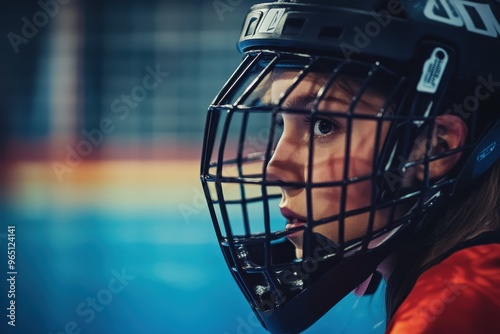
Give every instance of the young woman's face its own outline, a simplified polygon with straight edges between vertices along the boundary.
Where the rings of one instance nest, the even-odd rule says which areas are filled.
[[[373,160],[376,147],[377,122],[372,119],[353,119],[348,134],[348,119],[335,113],[347,114],[352,101],[352,96],[359,88],[357,81],[345,77],[340,80],[343,84],[334,84],[327,92],[323,100],[318,106],[319,111],[332,113],[319,116],[314,122],[314,151],[312,168],[312,182],[330,182],[343,180],[346,166],[347,179],[371,174]],[[282,116],[283,120],[283,133],[267,169],[268,179],[289,182],[306,182],[308,178],[308,163],[311,119],[309,115],[288,113],[283,112]],[[345,188],[345,203],[342,203],[342,188],[338,186],[321,187],[312,189],[312,217],[315,221],[336,215],[342,212],[364,208],[370,205],[372,187],[369,179],[360,182],[348,184]],[[305,224],[307,215],[306,191],[305,187],[291,187],[283,186],[280,208],[287,221],[287,229]],[[289,109],[310,109],[319,90],[325,82],[325,77],[318,74],[309,74],[301,82],[284,101],[283,107]],[[344,241],[366,235],[370,213],[366,212],[344,218]],[[384,105],[384,97],[374,90],[368,89],[356,105],[354,114],[376,115]],[[272,100],[276,102],[293,81],[297,73],[292,71],[282,71],[274,75],[270,93]],[[313,231],[321,234],[335,242],[339,242],[339,220],[314,227]],[[297,257],[302,257],[303,230],[287,236],[295,246]],[[387,220],[388,211],[380,210],[374,214],[374,230],[383,227]],[[381,144],[387,132],[389,125],[387,122],[380,125]],[[350,146],[346,160],[346,142],[350,135]]]

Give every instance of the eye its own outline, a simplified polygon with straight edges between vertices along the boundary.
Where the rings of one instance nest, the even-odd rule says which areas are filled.
[[[318,119],[315,123],[314,125],[314,129],[313,131],[315,136],[323,136],[327,135],[333,131],[335,130],[335,126],[330,122],[326,120],[322,119]]]

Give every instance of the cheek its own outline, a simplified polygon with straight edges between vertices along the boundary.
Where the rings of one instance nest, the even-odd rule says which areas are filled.
[[[331,154],[331,152],[318,152],[319,153],[314,156],[321,157],[320,159],[315,159],[313,165],[313,182],[325,182],[338,181],[342,180],[343,175],[344,163],[344,158],[343,154]]]
[[[370,174],[372,170],[372,163],[374,156],[374,146],[376,142],[377,132],[377,123],[373,121],[358,121],[354,122],[351,130],[349,151],[347,176],[348,178],[357,177]],[[324,143],[319,143],[315,145],[313,167],[313,181],[318,182],[338,181],[344,179],[344,173],[346,142],[345,136],[340,137],[335,137],[328,142]],[[384,124],[381,128],[381,138],[379,146],[382,146],[383,139],[386,133],[388,124]]]
[[[314,160],[313,167],[313,182],[325,182],[340,181],[344,179],[344,171],[346,160],[343,153],[332,154],[331,152],[322,152],[318,150],[316,156],[322,157]],[[373,149],[365,146],[352,147],[351,154],[348,158],[348,163],[347,178],[358,177],[368,175],[372,172]],[[304,174],[307,175],[307,169]]]
[[[314,211],[322,217],[334,215],[340,212],[343,188],[339,185],[319,188],[313,190],[313,195]],[[370,180],[366,180],[348,184],[345,188],[345,210],[350,210],[363,208],[369,206],[371,203],[371,193],[372,189]],[[323,182],[331,181],[331,179],[327,180]]]
[[[369,176],[372,172],[372,166],[375,148],[377,130],[377,123],[373,121],[358,121],[353,124],[351,133],[350,150],[348,163],[347,178],[353,178],[365,176]],[[316,144],[315,149],[313,168],[313,182],[336,182],[344,180],[345,156],[345,137],[336,137],[331,142],[323,144]],[[371,200],[371,180],[367,180],[349,184],[346,188],[346,210],[364,207],[369,205]],[[342,188],[339,186],[314,189],[313,193],[315,198],[317,208],[320,206],[323,212],[328,211],[330,212],[339,210]],[[382,139],[386,132],[388,124],[384,124],[381,128],[381,133]],[[304,175],[307,176],[307,169]]]
[[[344,179],[344,168],[345,164],[344,151],[344,145],[336,153],[332,154],[332,150],[317,150],[317,156],[322,158],[315,160],[313,167],[313,182],[337,182]],[[362,141],[354,142],[351,148],[351,154],[349,158],[348,178],[364,176],[370,175],[372,169],[373,141],[369,142],[366,138]],[[337,186],[318,188],[313,191],[315,210],[320,216],[332,215],[339,212],[342,195],[342,187],[338,184]],[[346,210],[354,209],[364,207],[369,205],[371,200],[371,184],[370,180],[366,180],[348,184],[346,188]],[[372,147],[367,147],[370,143]]]
[[[317,219],[335,215],[341,212],[342,188],[339,184],[331,187],[322,187],[314,189],[312,193],[314,209],[314,218]],[[362,208],[369,206],[371,202],[371,180],[362,181],[348,184],[345,188],[345,211]],[[317,169],[317,177],[316,182],[329,182],[342,180],[343,176],[343,158],[330,160],[331,165],[325,163],[323,167]],[[359,159],[353,158],[351,161],[351,166],[350,170],[358,176],[367,174],[371,169],[371,164],[366,162],[365,159]]]
[[[353,128],[351,139],[349,170],[349,177],[353,177],[370,174],[372,171],[372,164],[374,157],[376,140],[377,138],[377,124],[372,121],[360,121]],[[385,136],[385,127],[382,127],[381,132],[381,137]]]

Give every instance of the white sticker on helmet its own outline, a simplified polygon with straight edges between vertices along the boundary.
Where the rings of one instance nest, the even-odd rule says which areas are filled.
[[[423,69],[421,77],[417,86],[417,91],[422,92],[435,94],[437,90],[441,81],[443,75],[445,71],[449,58],[447,52],[442,48],[435,48],[429,59],[424,63]]]
[[[444,0],[428,0],[424,10],[424,15],[431,20],[458,27],[464,27],[470,32],[497,38],[500,34],[500,25],[491,8],[490,5],[468,1],[458,0],[454,1]]]
[[[281,18],[285,12],[285,8],[274,8],[269,10],[264,19],[258,30],[258,33],[274,33],[277,28],[278,28],[278,24]]]

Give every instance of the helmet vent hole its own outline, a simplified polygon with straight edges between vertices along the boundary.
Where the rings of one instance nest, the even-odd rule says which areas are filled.
[[[343,29],[339,27],[331,26],[326,26],[321,29],[319,34],[318,37],[320,39],[334,39],[339,38],[343,31]]]
[[[298,35],[301,31],[305,23],[305,19],[297,18],[288,18],[285,23],[282,34],[285,35]]]
[[[252,36],[255,32],[259,21],[259,17],[253,17],[251,18],[250,18],[247,29],[245,33],[245,36]]]

